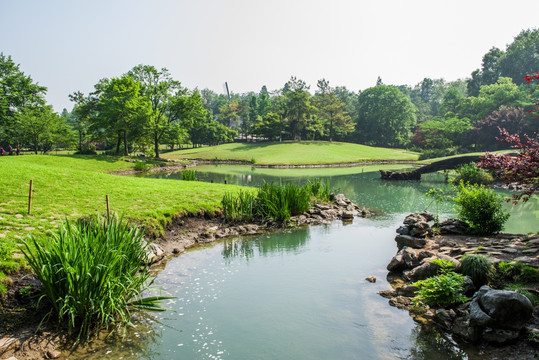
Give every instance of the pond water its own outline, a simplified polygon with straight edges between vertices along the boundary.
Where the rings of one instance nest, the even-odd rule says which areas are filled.
[[[377,209],[380,215],[369,219],[356,219],[346,226],[339,221],[330,224],[255,236],[231,238],[208,246],[189,251],[169,261],[155,282],[164,294],[177,296],[165,305],[173,311],[144,316],[138,319],[136,326],[122,342],[110,342],[94,351],[77,353],[73,358],[88,359],[347,359],[484,359],[476,349],[459,346],[451,339],[431,329],[414,323],[408,312],[391,307],[377,292],[388,288],[386,265],[396,252],[395,231],[408,213],[428,208],[443,218],[452,214],[452,204],[444,203],[437,208],[424,194],[430,187],[445,187],[442,175],[425,176],[421,182],[381,182],[377,169],[369,167],[351,169],[265,170],[234,166],[207,166],[197,169],[200,180],[258,186],[264,181],[286,181],[301,182],[310,177],[328,179],[333,187],[358,204]],[[534,199],[522,207],[511,209],[512,215],[507,231],[515,232],[538,231],[538,202]],[[373,285],[363,279],[375,275],[378,280]]]

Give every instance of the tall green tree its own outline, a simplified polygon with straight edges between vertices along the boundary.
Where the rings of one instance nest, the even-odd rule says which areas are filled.
[[[101,122],[105,122],[109,128],[117,132],[119,139],[123,137],[124,155],[129,155],[129,142],[139,140],[143,137],[143,130],[145,125],[145,121],[152,115],[152,105],[148,97],[144,96],[141,91],[141,84],[128,75],[124,75],[120,78],[114,78],[108,81],[101,94],[97,105]],[[116,149],[119,150],[119,143]]]
[[[131,69],[128,73],[133,79],[141,84],[141,89],[142,95],[149,99],[151,106],[151,112],[145,124],[145,129],[153,141],[155,158],[160,158],[159,146],[163,137],[167,132],[171,124],[171,120],[166,115],[166,110],[170,99],[181,86],[180,82],[173,79],[166,68],[159,70],[152,66],[148,65],[138,65]]]
[[[283,89],[283,93],[286,103],[288,118],[292,134],[292,138],[301,140],[301,135],[305,128],[306,122],[310,114],[311,108],[311,94],[308,92],[309,88],[304,81],[292,76]]]
[[[333,141],[336,133],[341,136],[345,136],[354,130],[355,125],[352,121],[351,116],[345,111],[346,105],[337,95],[336,89],[329,86],[329,81],[322,79],[317,82],[318,89],[313,99],[314,106],[317,110],[318,119],[320,118],[329,137],[329,142]]]
[[[510,77],[516,85],[526,83],[522,76],[529,74],[535,74],[539,69],[539,29],[526,29],[517,35],[511,44],[509,44],[504,55],[500,60],[500,68],[501,76]]]
[[[356,140],[369,145],[396,147],[403,146],[408,143],[412,128],[415,127],[416,119],[414,107],[409,98],[404,95],[395,87],[383,85],[370,88],[362,92],[358,98],[358,119],[356,127]]]

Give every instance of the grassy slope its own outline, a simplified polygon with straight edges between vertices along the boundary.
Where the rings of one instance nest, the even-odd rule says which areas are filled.
[[[419,154],[399,149],[379,148],[356,144],[348,143],[312,141],[302,142],[266,143],[233,143],[216,146],[182,150],[164,154],[163,157],[177,159],[184,158],[188,159],[227,160],[237,160],[250,161],[254,159],[256,164],[268,165],[316,164],[351,163],[365,161],[390,160],[417,160]]]
[[[151,230],[158,230],[162,224],[178,214],[194,213],[200,210],[214,211],[218,206],[225,191],[236,191],[239,187],[197,182],[187,182],[172,180],[140,178],[112,175],[106,172],[128,168],[133,168],[133,164],[108,157],[61,156],[27,156],[0,158],[0,173],[2,174],[0,192],[0,242],[21,239],[29,233],[41,234],[57,226],[60,221],[84,215],[106,212],[105,195],[109,195],[111,210],[144,224]],[[29,180],[34,180],[34,188],[32,206],[32,215],[27,215]]]

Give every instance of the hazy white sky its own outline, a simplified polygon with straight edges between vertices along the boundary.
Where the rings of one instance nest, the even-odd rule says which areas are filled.
[[[233,92],[259,91],[263,84],[270,90],[280,88],[293,75],[306,81],[314,91],[317,79],[326,78],[332,86],[344,85],[351,90],[358,91],[374,85],[379,75],[386,84],[416,84],[426,77],[452,80],[468,77],[473,70],[480,67],[482,57],[492,46],[504,49],[522,29],[539,27],[536,15],[539,11],[539,0],[338,0],[328,1],[306,0],[152,0],[94,0],[90,1],[56,0],[0,0],[0,52],[11,56],[23,71],[48,89],[47,99],[57,111],[72,107],[67,95],[78,90],[88,93],[100,78],[120,76],[139,63],[168,68],[173,77],[189,88],[208,88],[221,93],[226,80]]]

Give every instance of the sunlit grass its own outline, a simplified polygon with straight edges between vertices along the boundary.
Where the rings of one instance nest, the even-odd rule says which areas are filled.
[[[277,143],[273,142],[251,143],[233,143],[216,146],[182,150],[163,154],[163,157],[174,159],[236,160],[251,162],[254,160],[257,165],[282,165],[350,163],[366,161],[412,161],[417,160],[419,154],[401,149],[380,148],[350,143],[314,141],[305,141],[303,142],[289,142]]]

